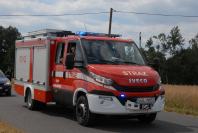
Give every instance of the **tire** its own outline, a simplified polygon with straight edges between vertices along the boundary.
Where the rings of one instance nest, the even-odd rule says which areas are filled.
[[[86,99],[86,96],[83,95],[81,96],[77,99],[77,103],[75,108],[76,108],[75,110],[76,114],[76,118],[79,124],[85,126],[89,126],[93,125],[94,120],[95,118],[94,119],[94,114],[91,113],[89,109],[87,97]]]
[[[156,119],[157,113],[152,113],[154,114],[147,114],[139,116],[138,115],[138,119],[140,122],[148,124],[151,123]]]
[[[9,89],[7,93],[6,91],[6,94],[7,96],[11,96],[11,89]]]
[[[46,108],[46,104],[41,102],[37,101],[37,109],[41,109],[41,110]]]
[[[27,95],[27,102],[26,100],[27,108],[30,110],[36,110],[38,106],[38,102],[33,99],[32,100],[32,95],[30,90],[28,90]]]

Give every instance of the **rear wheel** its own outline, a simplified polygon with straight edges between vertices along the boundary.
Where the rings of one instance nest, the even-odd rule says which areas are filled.
[[[27,107],[28,109],[33,110],[37,109],[38,106],[38,102],[33,99],[32,100],[32,95],[30,90],[28,90],[27,95],[27,101],[26,99]]]
[[[152,113],[154,114],[147,114],[139,116],[138,115],[138,120],[141,122],[145,123],[149,123],[148,124],[153,122],[156,118],[157,113]]]
[[[76,110],[76,116],[78,123],[84,126],[89,126],[93,124],[94,116],[95,115],[91,113],[89,109],[88,102],[88,101],[86,97],[86,96],[83,95],[81,96],[77,99]]]

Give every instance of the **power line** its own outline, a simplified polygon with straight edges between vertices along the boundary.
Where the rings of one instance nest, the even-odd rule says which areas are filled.
[[[58,14],[1,14],[0,17],[47,17],[52,16],[50,17],[63,16],[74,16],[89,15],[104,14],[110,13],[108,12],[86,12],[84,13],[72,13]]]
[[[198,18],[198,16],[196,15],[188,15],[174,14],[166,14],[156,13],[142,12],[128,11],[121,11],[117,10],[115,11],[114,9],[114,12],[121,13],[135,14],[142,15],[157,16],[172,17],[179,17],[194,18]]]
[[[91,15],[104,14],[108,14],[111,12],[105,11],[101,12],[91,12],[77,13],[73,13],[57,14],[0,14],[0,17],[51,17],[66,16],[76,16]],[[198,18],[198,15],[191,15],[175,14],[169,14],[157,13],[141,12],[129,11],[113,10],[113,12],[117,13],[132,14],[143,15],[156,16],[171,17],[177,17],[192,18]]]

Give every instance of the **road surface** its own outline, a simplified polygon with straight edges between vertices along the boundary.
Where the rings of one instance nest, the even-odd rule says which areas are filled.
[[[26,133],[95,133],[116,132],[120,132],[149,133],[147,132],[154,133],[198,133],[198,118],[190,116],[181,115],[176,113],[169,113],[165,112],[159,113],[157,119],[153,124],[149,125],[145,125],[140,123],[136,120],[120,120],[116,119],[112,120],[108,119],[101,120],[93,127],[83,127],[77,124],[74,118],[72,110],[66,109],[67,108],[62,108],[52,105],[43,110],[37,111],[31,111],[27,109],[23,101],[23,97],[22,97],[15,94],[10,97],[0,96],[0,120],[9,123],[17,128],[22,129]]]

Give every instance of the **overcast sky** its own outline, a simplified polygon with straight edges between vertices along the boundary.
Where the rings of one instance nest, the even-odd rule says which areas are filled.
[[[194,15],[198,15],[198,0],[0,0],[0,14],[58,14],[71,13],[94,12],[109,11],[110,7],[116,10],[128,11],[145,12],[156,13],[171,14]],[[162,32],[167,34],[173,27],[178,25],[186,41],[195,36],[198,32],[198,18],[190,18],[170,17],[150,16],[130,14],[113,13],[113,19],[112,32],[121,34],[125,37],[131,38],[137,41],[139,32],[143,32],[142,33],[143,44],[150,36],[157,35]],[[99,32],[108,32],[108,24],[109,14],[100,14],[98,15],[74,16],[50,17],[0,17],[0,25],[7,26],[11,25],[17,27],[21,33],[25,33],[31,31],[44,28],[63,29],[75,31],[85,31],[85,25],[88,31]]]

